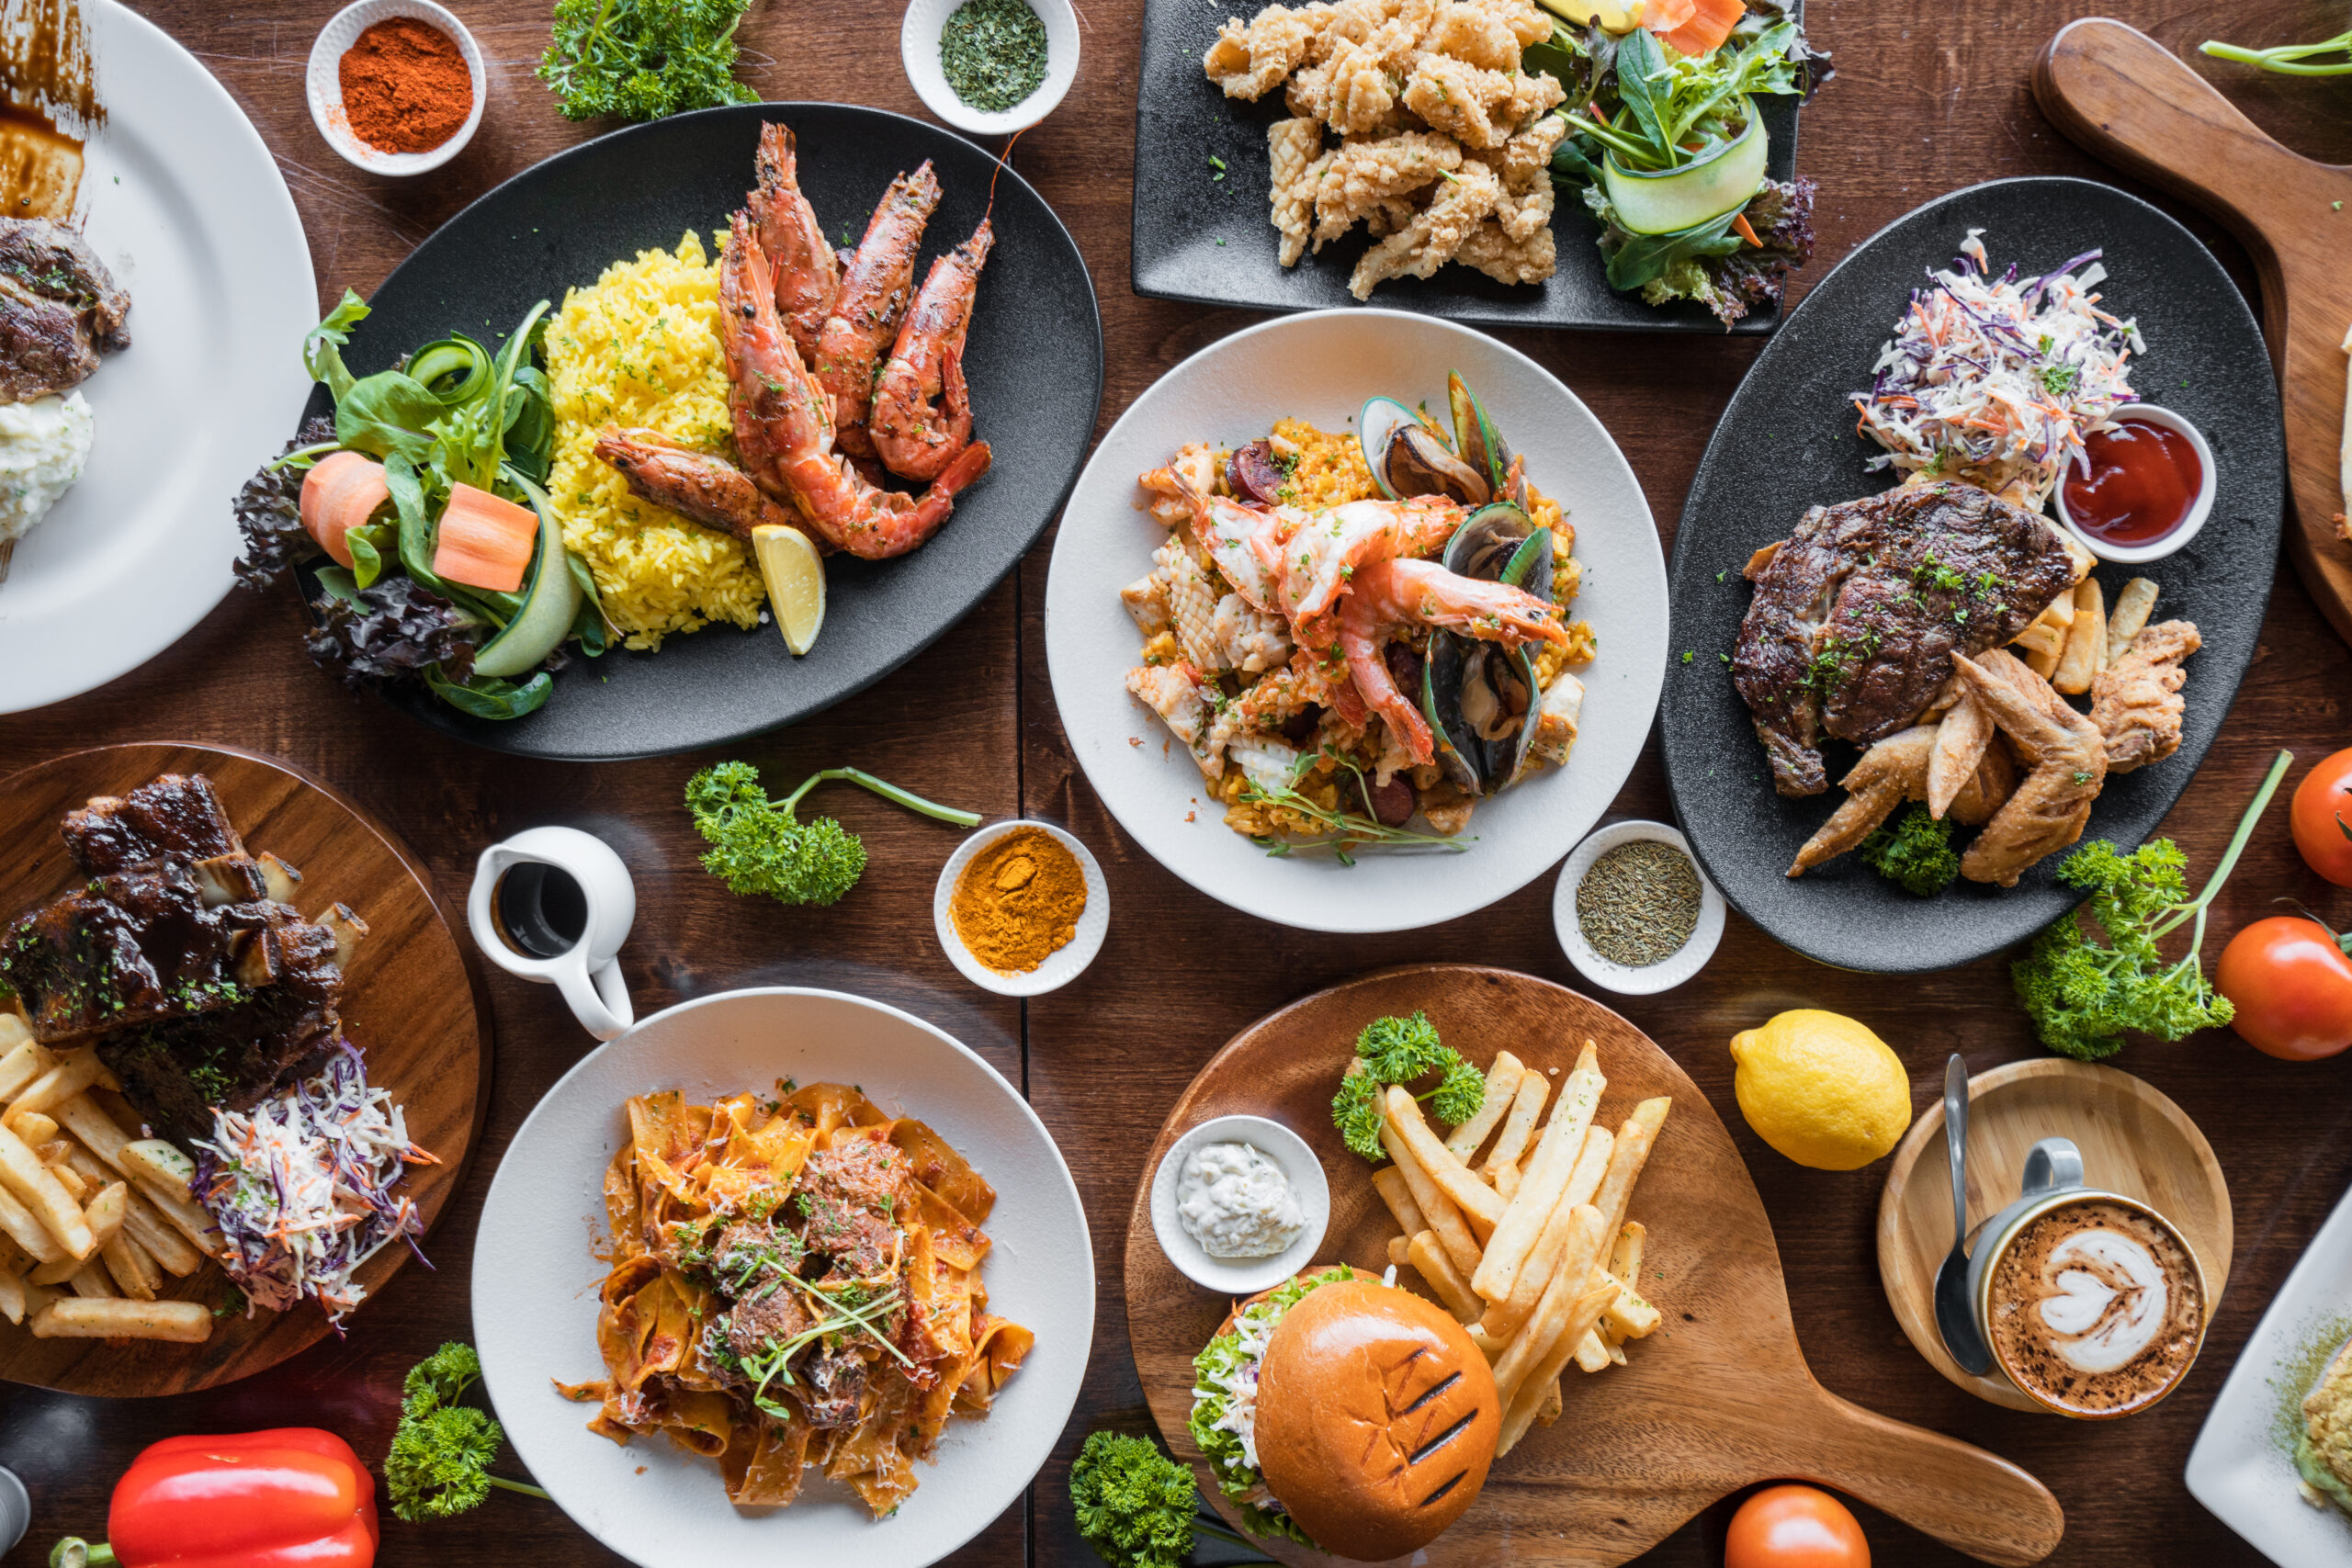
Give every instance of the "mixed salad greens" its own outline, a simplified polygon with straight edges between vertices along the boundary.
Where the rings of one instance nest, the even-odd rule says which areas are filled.
[[[1638,292],[1653,306],[1684,299],[1703,304],[1728,326],[1757,306],[1780,299],[1787,273],[1811,257],[1815,186],[1810,180],[1773,181],[1767,176],[1768,136],[1754,100],[1761,95],[1809,98],[1833,74],[1827,54],[1810,46],[1784,0],[1711,0],[1680,8],[1680,24],[1664,34],[1589,0],[1544,0],[1555,14],[1551,39],[1524,51],[1523,68],[1555,76],[1568,93],[1562,109],[1569,130],[1552,160],[1555,179],[1578,191],[1602,229],[1599,240],[1612,288]]]
[[[587,564],[570,554],[544,488],[557,430],[548,381],[537,361],[548,304],[537,303],[497,351],[461,333],[422,345],[394,368],[359,378],[344,365],[341,350],[370,309],[351,291],[303,343],[304,366],[334,397],[333,423],[315,418],[241,490],[234,510],[247,546],[235,571],[243,586],[261,591],[299,565],[329,558],[315,569],[317,628],[306,644],[314,660],[354,683],[416,682],[458,710],[490,720],[520,717],[545,703],[570,644],[594,658],[613,640]]]

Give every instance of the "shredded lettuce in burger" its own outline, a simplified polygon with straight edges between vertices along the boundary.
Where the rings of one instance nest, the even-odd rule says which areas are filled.
[[[1317,1547],[1268,1489],[1260,1470],[1255,1440],[1256,1403],[1261,1362],[1276,1326],[1291,1306],[1320,1285],[1356,1279],[1355,1271],[1342,1264],[1319,1274],[1295,1279],[1238,1312],[1230,1329],[1212,1340],[1195,1359],[1196,1379],[1189,1429],[1225,1494],[1238,1504],[1245,1529],[1256,1535],[1288,1539],[1311,1548]]]

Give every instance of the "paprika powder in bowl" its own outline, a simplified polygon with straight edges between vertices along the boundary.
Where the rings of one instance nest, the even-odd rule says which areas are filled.
[[[399,177],[424,173],[447,163],[467,144],[481,122],[488,85],[481,55],[473,37],[451,13],[430,0],[356,0],[331,19],[315,40],[306,70],[306,95],[313,121],[325,141],[350,164],[370,173]]]
[[[1015,818],[981,829],[969,836],[944,865],[934,895],[934,923],[942,947],[959,972],[978,986],[1004,996],[1029,997],[1057,989],[1083,973],[1100,951],[1110,921],[1108,884],[1096,860],[1078,838],[1053,824]]]

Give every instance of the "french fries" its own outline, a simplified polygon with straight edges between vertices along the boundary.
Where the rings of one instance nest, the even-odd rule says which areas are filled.
[[[2052,682],[2056,691],[2070,695],[2086,693],[2105,661],[2108,638],[2108,623],[2102,590],[2096,577],[2086,577],[2074,590],[2075,615]]]
[[[0,1013],[0,1044],[6,1044],[5,1055],[0,1055],[0,1102],[12,1100],[57,1064],[54,1055],[32,1039],[23,1024],[13,1013]]]
[[[25,1281],[16,1273],[0,1270],[0,1316],[5,1316],[12,1324],[23,1324],[27,1313],[27,1298]]]
[[[102,1299],[59,1298],[46,1303],[31,1316],[31,1331],[38,1337],[147,1338],[200,1344],[209,1337],[212,1323],[210,1309],[198,1303],[177,1301],[141,1302],[110,1297]]]
[[[1429,1126],[1417,1100],[1404,1088],[1391,1086],[1386,1089],[1384,1103],[1384,1118],[1411,1151],[1430,1180],[1471,1219],[1483,1223],[1489,1231],[1502,1218],[1505,1201],[1440,1140]]]
[[[11,1100],[5,1113],[0,1113],[0,1125],[14,1129],[21,1120],[37,1112],[43,1112],[110,1077],[93,1047],[86,1046],[69,1051],[57,1057],[54,1065]]]
[[[1402,1233],[1408,1237],[1429,1227],[1411,1194],[1408,1185],[1402,1170],[1393,1165],[1376,1170],[1372,1179],[1376,1190],[1396,1221]]]
[[[0,1123],[0,1181],[33,1213],[64,1250],[78,1259],[88,1259],[96,1248],[80,1207],[51,1171],[17,1134]]]
[[[1481,1169],[1500,1190],[1499,1173],[1504,1170],[1517,1170],[1531,1135],[1551,1090],[1541,1072],[1524,1072],[1501,1132]]]
[[[1479,1295],[1490,1302],[1508,1300],[1521,1268],[1560,1198],[1578,1156],[1605,1081],[1598,1067],[1593,1048],[1589,1042],[1575,1072],[1565,1081],[1544,1134],[1522,1172],[1522,1179],[1474,1273],[1472,1283]]]
[[[1466,1271],[1477,1266],[1481,1251],[1461,1213],[1421,1168],[1409,1147],[1385,1121],[1381,1132],[1383,1145],[1405,1177],[1416,1203],[1456,1266]]]
[[[1438,1242],[1434,1233],[1423,1230],[1408,1241],[1407,1259],[1431,1286],[1450,1313],[1465,1325],[1477,1322],[1485,1308],[1470,1289],[1468,1281]]]
[[[1464,1327],[1492,1367],[1505,1419],[1497,1452],[1508,1452],[1537,1421],[1548,1426],[1564,1410],[1561,1375],[1572,1360],[1589,1372],[1628,1364],[1626,1344],[1657,1332],[1664,1314],[1640,1292],[1647,1232],[1627,1213],[1672,1105],[1666,1096],[1639,1101],[1613,1132],[1595,1121],[1607,1081],[1589,1041],[1554,1094],[1543,1069],[1498,1053],[1476,1119],[1441,1137],[1408,1091],[1393,1087],[1383,1095],[1382,1143],[1395,1163],[1374,1174],[1374,1185],[1404,1233],[1386,1250],[1419,1271],[1435,1297]],[[2080,603],[2086,627],[2102,620],[2092,594]],[[1494,1147],[1477,1170],[1466,1163],[1489,1134]],[[1505,1111],[1503,1082],[1517,1072]],[[1551,1117],[1535,1131],[1546,1099]]]
[[[1478,1112],[1449,1134],[1444,1141],[1445,1146],[1458,1160],[1468,1162],[1511,1106],[1525,1068],[1517,1057],[1508,1051],[1498,1052],[1487,1073],[1485,1097]]]
[[[190,1186],[195,1169],[193,1163],[175,1146],[162,1139],[144,1139],[124,1143],[115,1164],[129,1176],[143,1185],[153,1185],[186,1201],[192,1197]]]
[[[2119,592],[2115,606],[2108,620],[2105,662],[2112,664],[2143,629],[2150,619],[2159,593],[2158,584],[2147,578],[2133,578]]]

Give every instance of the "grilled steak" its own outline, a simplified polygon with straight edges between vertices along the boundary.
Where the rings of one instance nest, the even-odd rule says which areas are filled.
[[[0,401],[25,401],[72,389],[97,369],[100,354],[120,351],[130,344],[126,323],[130,299],[78,233],[43,219],[0,219]]]
[[[197,862],[244,853],[243,842],[229,820],[209,779],[202,774],[163,774],[122,796],[96,796],[63,819],[59,831],[78,867],[92,876],[101,876],[170,856]]]
[[[1823,734],[1866,745],[1914,724],[1952,674],[1951,652],[1973,655],[2010,641],[2075,581],[2073,558],[2062,536],[2049,521],[1973,486],[1951,480],[1908,484],[1862,500],[1810,510],[1768,561],[1748,570],[1757,586],[1733,658],[1734,684],[1750,709],[1781,795],[1818,795],[1828,784],[1818,745]]]

